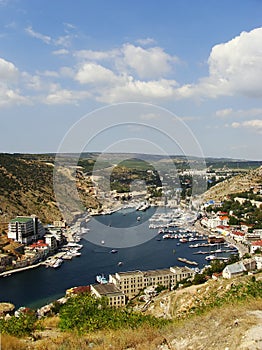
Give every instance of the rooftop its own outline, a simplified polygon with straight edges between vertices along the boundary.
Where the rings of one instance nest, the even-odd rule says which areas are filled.
[[[32,217],[19,216],[15,218],[10,220],[10,222],[13,222],[11,223],[15,222],[24,223],[28,222],[32,220]]]
[[[112,294],[123,294],[123,292],[113,284],[111,283],[107,283],[109,284],[93,284],[92,286],[100,295],[104,295],[104,296]]]

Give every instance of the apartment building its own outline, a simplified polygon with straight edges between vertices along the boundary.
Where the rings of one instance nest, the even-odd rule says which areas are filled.
[[[109,301],[109,305],[115,307],[120,307],[124,306],[126,302],[126,298],[124,294],[115,284],[109,283],[107,284],[94,284],[90,286],[91,288],[91,294],[95,295],[95,296],[100,298],[103,296],[107,297]]]
[[[41,222],[38,218],[37,216],[33,215],[29,217],[23,216],[18,216],[10,221],[8,227],[8,238],[10,238],[20,243],[25,244],[30,244],[42,238],[45,233],[45,230]]]
[[[142,290],[149,286],[156,286],[161,285],[167,288],[172,289],[176,284],[178,282],[186,278],[193,276],[194,272],[193,270],[187,267],[170,267],[170,268],[154,270],[142,271],[138,270],[125,272],[119,272],[115,274],[109,276],[109,282],[112,283],[120,289],[129,299],[135,296]]]

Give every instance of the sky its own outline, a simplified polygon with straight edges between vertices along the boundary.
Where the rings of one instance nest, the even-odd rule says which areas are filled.
[[[63,143],[66,138],[66,150],[74,152],[87,151],[106,151],[159,153],[176,154],[180,150],[182,154],[192,155],[202,153],[206,157],[227,157],[241,159],[261,160],[262,110],[262,1],[258,0],[139,0],[55,0],[0,0],[0,152],[17,153],[37,153],[58,152],[65,149]],[[80,134],[87,138],[79,143]],[[184,145],[183,136],[191,148]]]

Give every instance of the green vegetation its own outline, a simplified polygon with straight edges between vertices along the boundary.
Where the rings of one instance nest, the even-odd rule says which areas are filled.
[[[149,163],[142,160],[136,159],[129,159],[119,163],[113,170],[110,177],[111,190],[115,190],[119,193],[124,193],[130,191],[130,186],[133,181],[140,181],[145,183],[149,192],[150,192],[153,197],[154,195],[159,196],[159,192],[156,188],[162,186],[159,176],[156,170]]]
[[[155,326],[155,327],[163,325],[168,322],[151,316],[142,314],[126,308],[120,309],[110,307],[106,298],[97,299],[89,294],[83,294],[70,298],[67,302],[60,310],[60,321],[59,326],[61,330],[75,330],[80,333],[91,332],[100,329],[138,328],[139,326],[146,325]]]
[[[0,319],[0,333],[12,335],[17,337],[21,337],[31,335],[38,327],[39,329],[37,322],[37,318],[34,312],[26,312],[28,313],[24,313],[18,317],[12,316],[9,318],[5,320],[6,319]]]

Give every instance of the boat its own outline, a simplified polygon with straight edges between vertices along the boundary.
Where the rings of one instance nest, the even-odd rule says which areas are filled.
[[[137,218],[137,221],[140,221],[141,219],[141,217],[139,215]]]
[[[123,264],[122,260],[121,262],[120,260],[118,263],[118,266],[122,266]]]
[[[63,262],[63,259],[59,258],[52,264],[53,269],[54,268],[56,268],[60,267]]]
[[[96,277],[96,281],[101,284],[107,284],[108,282],[106,278],[102,275],[97,275]]]
[[[209,255],[205,257],[205,260],[209,261],[217,259],[218,258],[214,255]]]
[[[109,252],[113,254],[114,254],[118,252],[118,250],[114,249],[113,249]]]
[[[194,261],[191,261],[185,258],[178,257],[177,260],[178,260],[187,264],[192,265],[196,265],[194,266],[198,265],[198,263]]]

